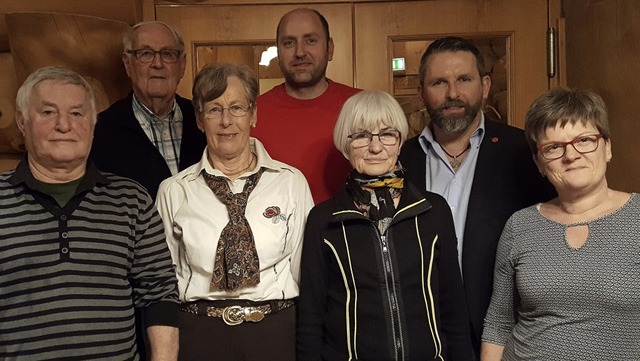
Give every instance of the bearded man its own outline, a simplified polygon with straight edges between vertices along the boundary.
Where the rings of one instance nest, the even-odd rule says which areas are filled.
[[[399,158],[406,169],[406,178],[424,189],[440,194],[446,198],[453,214],[458,242],[458,258],[466,293],[474,350],[478,359],[483,322],[491,298],[496,247],[504,225],[513,212],[530,205],[550,199],[555,195],[552,187],[537,171],[522,130],[489,119],[481,110],[491,85],[491,78],[484,70],[484,61],[478,49],[467,40],[457,37],[445,37],[432,42],[422,57],[419,72],[418,95],[424,104],[431,120],[419,136],[406,141]]]

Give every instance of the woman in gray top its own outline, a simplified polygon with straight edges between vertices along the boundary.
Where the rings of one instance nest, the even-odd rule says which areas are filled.
[[[526,115],[525,132],[539,170],[556,188],[559,197],[515,213],[506,224],[498,247],[492,299],[485,321],[481,360],[638,360],[640,354],[640,196],[613,190],[608,187],[605,172],[612,155],[606,107],[599,95],[579,90],[555,89],[547,92],[534,101]]]

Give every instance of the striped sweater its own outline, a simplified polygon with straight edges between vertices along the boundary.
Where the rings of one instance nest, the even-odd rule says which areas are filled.
[[[0,175],[0,359],[7,360],[98,360],[137,360],[134,307],[145,308],[145,318],[151,324],[175,325],[177,297],[176,278],[165,240],[162,223],[150,197],[137,183],[115,175],[100,173],[91,163],[74,196],[64,208],[60,208],[51,197],[34,190],[35,180],[24,160],[15,170]]]

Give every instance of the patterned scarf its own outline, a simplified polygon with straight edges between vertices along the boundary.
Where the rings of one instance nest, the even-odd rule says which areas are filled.
[[[260,281],[260,269],[259,260],[251,228],[245,216],[245,212],[249,196],[255,187],[265,168],[261,168],[258,172],[248,177],[241,193],[233,194],[225,178],[211,175],[205,172],[202,173],[206,183],[220,201],[227,206],[229,221],[223,229],[217,246],[211,285],[222,290],[234,290],[239,287],[257,285]]]
[[[351,170],[346,183],[347,191],[351,194],[357,207],[363,214],[376,223],[380,234],[384,234],[390,223],[396,211],[394,203],[394,199],[399,198],[404,184],[404,171],[398,162],[397,170],[389,173],[377,176],[371,176],[359,173],[355,170]],[[371,188],[371,191],[363,188]]]

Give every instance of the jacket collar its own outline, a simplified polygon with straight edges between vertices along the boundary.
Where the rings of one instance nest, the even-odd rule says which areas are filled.
[[[432,206],[412,184],[405,179],[405,185],[402,191],[400,201],[396,212],[390,225],[397,223],[398,221],[413,217],[428,211]],[[332,213],[332,216],[329,221],[332,222],[341,222],[349,220],[360,220],[370,222],[369,218],[365,217],[363,213],[357,209],[350,194],[349,194],[344,186],[335,198],[337,204],[336,211]]]

